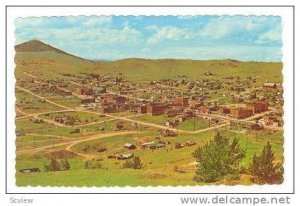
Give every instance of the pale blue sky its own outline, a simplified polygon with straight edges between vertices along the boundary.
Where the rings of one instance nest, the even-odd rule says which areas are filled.
[[[282,29],[281,24],[281,18],[274,16],[161,16],[157,17],[153,16],[78,16],[76,17],[62,17],[20,18],[16,19],[15,24],[16,28],[15,32],[16,44],[34,39],[38,39],[68,52],[88,59],[111,60],[134,57],[145,58],[155,58],[206,59],[235,59],[247,61],[281,61],[282,53],[281,49],[282,45],[281,36]]]

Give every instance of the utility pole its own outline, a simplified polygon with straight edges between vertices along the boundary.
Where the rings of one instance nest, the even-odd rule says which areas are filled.
[[[248,148],[248,137],[247,135],[246,144],[246,151]]]
[[[193,124],[194,128],[194,132],[196,129],[196,119],[194,117],[194,121],[193,123],[194,125]]]
[[[35,139],[36,137],[34,135],[34,149],[36,146],[36,140]]]
[[[256,131],[256,141],[257,143],[258,134]]]

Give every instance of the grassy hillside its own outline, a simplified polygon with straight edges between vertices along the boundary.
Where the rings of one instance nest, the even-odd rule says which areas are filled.
[[[96,67],[93,71],[96,73],[123,73],[128,79],[137,80],[147,80],[176,77],[178,75],[185,75],[191,79],[200,79],[204,78],[203,73],[206,72],[211,72],[221,77],[231,75],[238,75],[242,77],[250,76],[255,77],[259,76],[270,81],[282,82],[282,76],[281,72],[282,68],[282,63],[251,62],[244,62],[233,60],[191,60],[169,59],[162,59],[154,60],[133,58],[131,59],[126,59],[110,62],[101,62],[97,63]]]
[[[31,40],[33,41],[26,42],[15,46],[15,52],[16,50],[15,59],[16,69],[15,73],[17,78],[25,71],[38,71],[47,74],[51,75],[58,73],[75,72],[79,72],[84,70],[92,69],[95,65],[94,61],[87,60],[73,55],[56,48],[37,40]]]
[[[74,56],[51,46],[38,41],[30,41],[16,46],[16,54],[15,58],[16,68],[16,74],[17,78],[24,71],[38,71],[50,75],[54,75],[60,73],[67,73],[90,72],[102,74],[109,74],[107,73],[117,74],[122,73],[128,80],[141,81],[158,80],[164,78],[171,78],[180,75],[184,75],[191,79],[204,79],[203,72],[211,72],[221,77],[231,75],[238,75],[242,77],[252,76],[263,81],[267,79],[270,81],[282,82],[282,63],[252,62],[243,62],[229,59],[225,60],[194,60],[172,59],[159,59],[155,60],[151,59],[144,59],[134,58],[111,61],[94,62],[78,57]]]

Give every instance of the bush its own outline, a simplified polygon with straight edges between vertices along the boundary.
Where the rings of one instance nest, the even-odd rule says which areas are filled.
[[[126,160],[124,164],[123,165],[124,169],[125,168],[141,169],[142,168],[142,164],[141,160],[139,156],[135,156],[132,160]]]
[[[52,158],[50,163],[49,164],[45,164],[45,170],[48,171],[63,171],[68,170],[70,169],[70,165],[67,159],[61,160],[57,160],[56,158]]]
[[[89,168],[89,162],[87,161],[85,161],[84,168],[87,169]]]
[[[67,159],[63,159],[62,161],[61,159],[61,169],[64,170],[69,170],[70,169],[70,165]]]
[[[183,173],[185,173],[185,170],[182,169],[177,166],[174,166],[174,172]]]
[[[85,169],[98,169],[102,168],[102,164],[97,161],[93,160],[91,161],[85,161],[84,166]]]
[[[272,146],[268,141],[267,143],[264,147],[260,155],[258,157],[255,153],[252,160],[252,164],[251,164],[249,169],[251,173],[254,176],[251,181],[259,184],[281,184],[283,181],[283,168],[281,164],[275,164],[274,162],[275,158],[274,153],[272,150]]]
[[[193,179],[197,181],[210,182],[215,182],[222,179],[227,175],[233,174],[232,175],[240,173],[241,168],[240,164],[241,160],[245,157],[245,151],[241,149],[237,139],[236,138],[231,141],[226,137],[217,132],[213,140],[201,147],[194,151],[193,155],[196,159],[197,163],[196,177]]]

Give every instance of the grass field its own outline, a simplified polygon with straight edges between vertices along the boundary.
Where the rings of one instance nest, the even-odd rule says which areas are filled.
[[[33,123],[34,119],[35,118],[28,118],[30,117],[20,120],[16,121],[16,130],[23,130],[25,132],[35,131],[42,130],[46,128],[50,128],[55,126],[52,126],[52,125],[45,122],[41,123]]]
[[[50,120],[56,117],[73,117],[77,119],[79,121],[74,124],[76,125],[83,125],[91,123],[93,123],[106,120],[110,118],[106,117],[100,117],[99,115],[83,112],[75,111],[77,112],[72,112],[56,113],[52,113],[48,115],[40,115],[39,117]]]
[[[16,103],[24,106],[24,108],[22,108],[23,111],[27,113],[37,113],[53,111],[59,110],[62,108],[42,101],[40,99],[32,95],[25,93],[26,92],[16,90],[15,94],[17,99]]]
[[[113,127],[117,121],[118,120],[110,120],[106,121],[102,123],[95,124],[86,126],[80,126],[80,128],[84,130],[86,132],[93,133],[97,133],[102,132],[100,133],[106,132],[113,131]],[[103,131],[100,130],[102,129]]]
[[[129,118],[131,119],[143,122],[152,123],[156,124],[163,125],[165,126],[166,122],[169,118],[163,115],[156,116],[144,115],[142,116],[133,117]]]
[[[209,124],[207,120],[200,118],[193,118],[188,120],[187,120],[182,123],[177,127],[176,128],[178,129],[190,131],[194,131],[202,129],[209,127]]]
[[[49,136],[31,135],[25,136],[27,135],[23,136],[18,136],[16,140],[16,146],[17,150],[29,149],[36,148],[49,145],[54,145],[63,141],[61,138],[53,136]]]
[[[93,154],[104,159],[100,162],[102,166],[100,169],[84,169],[84,160],[80,157],[76,157],[69,159],[72,170],[60,172],[47,172],[43,171],[43,165],[50,161],[41,154],[35,157],[23,155],[17,158],[17,169],[29,167],[38,167],[42,169],[41,173],[27,175],[17,172],[17,186],[24,186],[28,185],[37,186],[45,186],[47,185],[58,186],[124,186],[128,185],[133,186],[142,186],[151,185],[155,186],[162,185],[189,185],[204,184],[193,181],[193,177],[195,174],[195,166],[191,164],[195,161],[191,154],[198,146],[204,145],[208,141],[213,138],[215,132],[207,132],[200,135],[181,135],[174,138],[166,138],[170,143],[166,149],[153,150],[143,150],[139,149],[139,140],[144,141],[155,141],[153,134],[148,132],[144,133],[120,136],[114,136],[75,145],[72,150],[82,153],[82,149],[87,145],[99,145],[107,147],[107,151],[102,153],[98,153],[94,150],[88,150],[86,154]],[[282,133],[278,132],[274,133],[258,132],[257,139],[255,133],[238,133],[235,131],[224,131],[227,136],[239,138],[241,147],[246,150],[246,157],[243,161],[244,166],[249,166],[253,153],[260,153],[267,140],[272,144],[276,157],[276,161],[282,162],[283,143],[282,145]],[[141,157],[143,164],[143,169],[139,170],[129,169],[124,169],[122,166],[124,161],[118,160],[107,159],[107,155],[120,152],[132,152],[137,156]],[[196,146],[181,148],[183,149],[174,149],[175,142],[185,142],[189,140],[197,142]],[[131,151],[126,150],[123,145],[128,142],[134,143],[138,145],[138,149]],[[243,178],[239,184],[251,184],[248,180]],[[174,167],[178,167],[185,172],[181,173],[174,171]]]
[[[72,108],[79,107],[81,103],[81,100],[78,98],[74,96],[69,96],[65,97],[61,96],[57,96],[49,98],[49,100],[53,101],[61,105]]]

